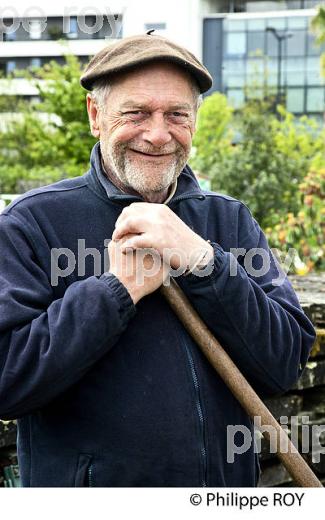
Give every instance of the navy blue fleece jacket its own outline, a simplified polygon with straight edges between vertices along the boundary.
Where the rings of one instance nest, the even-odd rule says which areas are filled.
[[[251,421],[196,346],[158,291],[142,299],[135,307],[125,287],[105,269],[105,241],[111,237],[116,220],[125,206],[139,199],[122,193],[103,179],[98,143],[92,153],[90,170],[83,176],[31,191],[12,203],[0,216],[0,418],[18,418],[18,449],[23,486],[254,486],[259,475],[252,446],[232,463],[227,462],[227,425],[242,425],[252,430]],[[213,271],[208,277],[180,276],[178,281],[197,311],[256,390],[263,396],[284,392],[293,385],[305,364],[314,339],[313,327],[302,311],[287,279],[278,285],[279,272],[261,230],[245,205],[227,196],[201,190],[188,166],[179,177],[177,190],[168,205],[194,231],[213,244],[215,254]],[[260,277],[261,258],[256,255],[252,259],[253,274],[247,274],[244,256],[234,257],[230,248],[262,248],[270,260],[270,268]],[[101,264],[94,270],[94,258],[90,253],[80,266],[80,245],[99,251]],[[52,259],[68,274],[53,285]],[[52,251],[67,248],[71,253],[55,257]]]

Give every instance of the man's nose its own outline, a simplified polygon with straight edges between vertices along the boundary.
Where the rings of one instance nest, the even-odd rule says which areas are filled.
[[[151,115],[151,117],[147,121],[146,127],[143,133],[143,139],[152,144],[153,146],[160,147],[168,143],[172,140],[172,137],[169,130],[168,124],[165,119],[164,114],[160,113],[156,113]]]

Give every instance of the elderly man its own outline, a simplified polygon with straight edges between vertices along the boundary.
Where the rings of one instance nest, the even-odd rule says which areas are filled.
[[[201,190],[187,162],[191,146],[200,94],[211,87],[211,76],[193,54],[162,37],[148,34],[125,39],[102,50],[91,60],[80,82],[89,91],[87,102],[91,131],[99,140],[92,152],[90,170],[83,176],[29,192],[10,205],[0,217],[1,264],[0,269],[0,417],[18,419],[18,450],[23,486],[255,486],[258,480],[258,464],[252,441],[246,450],[234,450],[227,438],[227,425],[252,428],[251,421],[200,351],[157,290],[171,272],[179,274],[178,281],[195,308],[258,392],[265,396],[285,391],[296,381],[306,361],[315,334],[304,314],[288,281],[284,277],[279,284],[279,269],[271,256],[264,235],[244,204],[227,196]],[[144,269],[159,261],[149,276],[147,268],[139,282],[139,252],[147,252],[150,247],[153,254],[141,256]],[[106,245],[112,237],[108,247],[109,267],[105,266]],[[229,461],[229,451],[239,452]]]

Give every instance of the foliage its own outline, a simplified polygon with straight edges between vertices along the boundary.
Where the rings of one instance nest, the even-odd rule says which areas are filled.
[[[26,186],[41,185],[55,181],[63,177],[81,175],[88,167],[89,151],[95,142],[89,131],[88,118],[85,103],[85,93],[78,83],[81,72],[81,67],[77,58],[72,56],[66,56],[66,63],[62,66],[54,61],[40,68],[36,68],[31,72],[25,72],[24,76],[34,82],[38,91],[39,103],[20,103],[19,114],[8,123],[6,130],[0,133],[0,157],[2,166],[0,168],[0,191],[5,192],[25,191]],[[13,96],[0,96],[0,108],[9,102],[13,103]]]
[[[270,110],[270,103],[260,99],[251,99],[235,114],[225,107],[226,99],[218,93],[218,97],[211,96],[205,100],[200,110],[197,136],[194,141],[196,152],[191,162],[193,168],[210,177],[213,189],[229,194],[244,201],[251,209],[254,215],[263,226],[271,225],[280,213],[284,215],[289,212],[296,213],[299,209],[299,202],[298,186],[308,171],[312,160],[318,154],[323,154],[325,133],[321,131],[315,122],[305,116],[297,120],[281,107],[277,107],[281,115],[281,121]],[[227,116],[223,125],[217,119],[214,130],[213,118],[221,105],[223,113]]]
[[[231,148],[231,133],[229,129],[229,124],[232,118],[233,110],[229,104],[226,97],[218,92],[216,92],[206,98],[199,109],[196,133],[193,142],[193,149],[194,155],[192,161],[193,166],[199,171],[203,173],[209,173],[214,164],[219,161],[224,150]]]
[[[228,108],[226,98],[219,94],[206,99],[200,109],[197,135],[194,140],[195,154],[190,162],[195,170],[210,177],[214,190],[226,193],[245,202],[250,208],[262,227],[266,230],[271,246],[281,249],[296,248],[298,255],[294,266],[297,272],[302,268],[305,272],[313,268],[324,268],[323,229],[321,222],[325,212],[322,208],[324,195],[325,147],[325,131],[312,119],[305,116],[296,118],[281,106],[277,107],[278,115],[271,112],[272,99],[268,101],[251,97],[241,109],[235,112]]]
[[[321,44],[325,43],[325,7],[319,6],[318,11],[315,17],[312,19],[311,23],[311,27],[314,32],[315,32],[317,39],[317,44]],[[325,76],[325,53],[323,53],[321,57],[321,65],[324,78]]]
[[[324,215],[322,207],[324,195],[325,149],[325,130],[320,128],[315,121],[305,116],[299,119],[278,106],[278,115],[271,112],[272,99],[259,99],[249,96],[246,105],[236,113],[230,106],[225,96],[218,92],[205,99],[200,109],[191,162],[193,168],[212,180],[212,189],[226,193],[246,202],[266,232],[273,247],[295,247],[304,263],[304,269],[324,267],[323,230],[321,220]],[[68,56],[63,66],[53,62],[23,75],[36,83],[40,101],[36,103],[26,103],[12,96],[0,96],[0,111],[16,109],[15,116],[4,130],[0,131],[0,192],[14,193],[24,191],[36,185],[44,185],[66,177],[80,175],[88,168],[89,152],[95,141],[90,133],[85,102],[85,94],[79,84],[81,67],[76,57]]]
[[[312,19],[311,24],[312,29],[315,31],[317,38],[318,43],[325,43],[325,7],[319,6],[318,11],[314,18]]]
[[[310,170],[299,187],[300,201],[300,211],[296,214],[290,213],[286,216],[280,218],[278,223],[273,228],[269,227],[265,230],[270,242],[272,246],[281,250],[285,247],[286,249],[293,248],[297,251],[299,260],[295,262],[296,273],[301,274],[305,274],[314,269],[325,269],[325,208],[324,204],[325,196],[325,163],[323,168]]]

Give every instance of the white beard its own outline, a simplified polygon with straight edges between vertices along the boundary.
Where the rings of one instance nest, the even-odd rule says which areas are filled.
[[[103,145],[102,150],[103,159],[111,168],[113,173],[124,187],[132,189],[141,195],[157,194],[167,190],[170,185],[173,184],[181,172],[186,163],[187,156],[184,150],[179,147],[176,152],[174,157],[170,163],[164,167],[160,164],[155,164],[152,160],[151,165],[150,177],[148,173],[150,158],[144,169],[141,169],[140,161],[129,159],[127,152],[127,145],[117,148],[112,148],[109,144]]]
[[[153,193],[158,193],[166,189],[175,181],[179,174],[177,167],[177,159],[175,158],[170,165],[165,168],[161,173],[161,170],[155,179],[154,177],[155,173],[153,170],[153,176],[149,185],[148,180],[146,177],[136,164],[126,157],[124,167],[124,182],[140,194]]]

